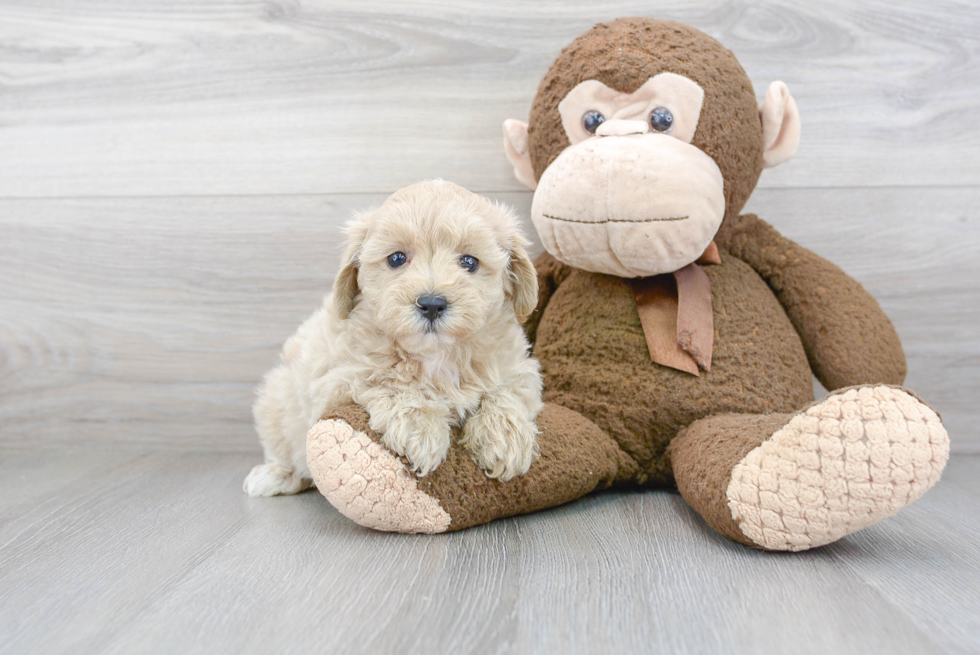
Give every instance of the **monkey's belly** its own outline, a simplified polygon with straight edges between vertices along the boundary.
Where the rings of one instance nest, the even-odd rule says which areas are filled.
[[[665,451],[670,440],[684,427],[698,419],[714,414],[792,412],[813,400],[812,375],[799,337],[769,287],[747,264],[723,252],[723,264],[705,267],[712,284],[715,337],[711,371],[698,377],[651,362],[630,287],[622,278],[576,270],[557,288],[539,323],[534,353],[543,366],[546,400],[580,412],[605,430],[640,463],[645,473],[640,481],[653,484],[673,481]]]

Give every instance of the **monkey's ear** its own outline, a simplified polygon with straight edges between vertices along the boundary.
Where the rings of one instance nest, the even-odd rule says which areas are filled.
[[[764,167],[769,168],[785,162],[792,158],[796,151],[800,139],[801,124],[797,106],[785,83],[778,81],[772,83],[759,107],[763,128],[763,140],[764,144],[763,159]]]
[[[533,191],[536,187],[536,183],[531,162],[528,144],[528,124],[514,119],[508,119],[503,123],[504,143],[504,148],[507,158],[513,166],[515,177]]]
[[[368,218],[365,214],[357,217],[346,226],[347,238],[347,246],[343,255],[341,268],[335,279],[333,287],[332,302],[335,311],[340,318],[344,320],[348,318],[355,305],[356,298],[360,291],[358,283],[359,257],[360,250],[367,233],[366,223]]]

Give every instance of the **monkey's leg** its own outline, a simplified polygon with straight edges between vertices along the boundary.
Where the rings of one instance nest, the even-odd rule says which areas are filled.
[[[681,432],[670,444],[669,451],[676,481],[681,494],[711,527],[733,540],[763,549],[798,551],[824,545],[891,516],[920,497],[938,481],[948,459],[949,440],[939,417],[930,407],[902,387],[869,385],[840,390],[794,414],[753,415],[725,414],[699,420]]]
[[[361,525],[379,530],[415,533],[435,533],[458,530],[488,522],[498,518],[527,513],[572,501],[590,492],[633,477],[638,467],[603,430],[572,410],[548,404],[538,418],[540,456],[527,473],[504,483],[487,477],[464,448],[454,441],[445,462],[425,477],[417,477],[400,458],[381,444],[379,436],[368,427],[368,415],[361,407],[352,405],[333,411],[311,429],[307,443],[307,459],[316,487],[339,511]]]

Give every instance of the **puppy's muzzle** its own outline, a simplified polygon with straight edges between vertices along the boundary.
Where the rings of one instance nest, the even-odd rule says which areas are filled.
[[[417,297],[416,305],[420,313],[431,323],[440,318],[448,307],[448,302],[443,296],[429,295]]]

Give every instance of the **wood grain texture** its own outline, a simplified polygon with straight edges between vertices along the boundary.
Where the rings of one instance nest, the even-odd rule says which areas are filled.
[[[342,517],[315,492],[287,498],[250,499],[241,492],[240,481],[259,455],[86,450],[5,451],[0,467],[0,653],[266,652],[667,653],[972,653],[980,646],[980,602],[975,592],[980,585],[980,505],[976,457],[955,458],[939,486],[902,514],[831,546],[800,554],[764,554],[727,541],[709,529],[675,494],[653,491],[597,494],[568,506],[449,535],[411,536],[368,532]]]
[[[0,201],[0,229],[7,237],[0,246],[0,443],[140,442],[175,447],[251,448],[255,439],[250,417],[251,394],[264,372],[274,364],[281,344],[319,304],[331,285],[339,255],[340,228],[354,210],[379,204],[384,196],[310,197],[70,200],[58,201]]]
[[[0,444],[131,443],[164,447],[237,449],[254,447],[250,410],[252,392],[264,372],[273,365],[280,345],[318,305],[331,283],[339,256],[340,226],[353,211],[380,204],[383,194],[356,195],[194,198],[0,200],[0,356]],[[910,364],[907,384],[941,411],[952,436],[954,452],[979,452],[977,392],[980,387],[980,286],[980,230],[973,216],[980,203],[980,189],[832,189],[759,190],[748,206],[791,237],[834,261],[866,285],[892,317],[904,341]],[[530,193],[494,194],[528,216]]]
[[[977,510],[980,480],[977,474],[979,457],[952,459],[948,476],[929,493],[929,504],[916,504],[879,526],[877,532],[860,532],[834,548],[834,554],[843,566],[858,579],[874,587],[888,602],[904,611],[916,627],[933,638],[947,653],[980,651],[980,612],[975,608],[980,600],[980,569],[976,564],[978,538],[952,538]]]
[[[478,191],[520,190],[501,152],[501,123],[509,117],[525,119],[539,79],[562,47],[594,23],[620,16],[651,15],[684,21],[716,37],[737,54],[761,96],[770,82],[781,78],[791,87],[803,114],[804,138],[795,161],[763,175],[764,187],[919,186],[973,185],[980,175],[980,128],[979,5],[962,0],[799,3],[789,0],[759,3],[707,0],[670,3],[450,2],[191,0],[118,2],[103,0],[3,0],[0,9],[0,197],[281,194],[387,192],[425,177],[445,177]]]

